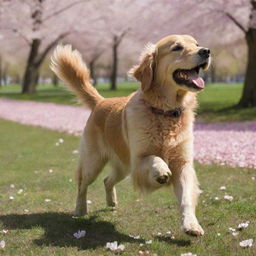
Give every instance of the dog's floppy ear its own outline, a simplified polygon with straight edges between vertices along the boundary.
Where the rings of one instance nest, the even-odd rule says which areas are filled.
[[[145,47],[144,51],[142,52],[140,60],[140,64],[133,67],[129,72],[129,74],[136,78],[137,80],[141,82],[141,87],[144,92],[150,89],[154,76],[154,72],[156,64],[155,61],[155,45],[150,43],[148,43]]]

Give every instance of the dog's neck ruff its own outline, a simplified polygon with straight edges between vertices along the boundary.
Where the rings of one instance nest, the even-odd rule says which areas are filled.
[[[181,117],[182,113],[183,113],[184,109],[180,107],[170,110],[167,111],[153,107],[154,106],[149,107],[151,108],[152,113],[159,115],[163,115],[164,117],[168,117],[177,118]]]

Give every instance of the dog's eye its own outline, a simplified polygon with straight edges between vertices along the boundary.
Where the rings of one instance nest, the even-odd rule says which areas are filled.
[[[199,45],[200,44],[196,44],[197,48]]]
[[[183,46],[179,45],[177,45],[171,50],[174,51],[179,51],[183,50]]]

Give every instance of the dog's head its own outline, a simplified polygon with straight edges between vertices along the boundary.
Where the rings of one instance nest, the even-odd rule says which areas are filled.
[[[142,89],[144,92],[150,89],[155,84],[169,86],[174,86],[177,90],[181,89],[187,91],[198,92],[204,88],[204,81],[199,75],[200,69],[207,70],[210,64],[210,49],[198,45],[197,41],[192,37],[188,35],[173,35],[164,38],[155,45],[151,44],[147,45],[142,55],[140,64],[134,67],[131,72],[136,79],[141,82]]]

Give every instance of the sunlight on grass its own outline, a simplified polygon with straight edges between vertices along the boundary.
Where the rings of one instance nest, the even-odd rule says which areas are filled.
[[[240,241],[251,238],[255,239],[255,232],[256,224],[255,219],[256,205],[255,182],[252,178],[255,174],[255,170],[225,167],[212,165],[208,166],[196,165],[202,192],[198,208],[198,217],[206,232],[205,236],[201,238],[192,238],[180,232],[180,218],[175,197],[172,191],[160,190],[147,197],[141,197],[133,191],[129,177],[118,185],[117,189],[119,201],[118,210],[113,212],[105,206],[105,198],[103,180],[111,168],[108,164],[95,183],[90,186],[88,193],[88,199],[92,201],[89,207],[89,215],[82,218],[72,218],[72,213],[74,209],[76,190],[73,174],[78,160],[78,155],[72,152],[79,147],[79,138],[69,135],[39,128],[26,126],[7,121],[0,120],[0,132],[5,135],[0,137],[0,144],[5,146],[0,148],[0,155],[1,159],[0,172],[4,178],[0,179],[0,230],[5,229],[10,231],[6,234],[0,234],[0,240],[5,240],[6,244],[3,255],[96,255],[114,255],[106,250],[105,246],[107,242],[115,241],[124,244],[126,248],[122,255],[138,255],[138,250],[145,249],[150,251],[151,255],[179,255],[186,252],[192,252],[198,255],[256,255],[256,246],[244,249],[239,246]],[[250,221],[249,226],[235,237],[230,233],[229,228],[236,228],[238,224],[245,221]],[[73,238],[73,233],[79,230],[87,230],[84,238],[79,239]],[[224,201],[223,196],[227,193],[235,198],[232,202]],[[55,142],[62,137],[65,142],[56,148]],[[140,239],[136,240],[131,238],[129,234],[140,235]],[[165,232],[172,231],[175,238],[171,239]],[[148,240],[152,240],[152,244],[140,246],[140,242],[144,244]],[[225,191],[219,190],[220,186],[227,186]],[[17,194],[19,189],[23,189],[23,193]],[[163,235],[156,235],[159,231]],[[47,203],[45,199],[52,200]],[[11,195],[14,199],[10,200]]]

